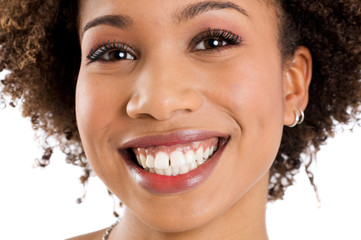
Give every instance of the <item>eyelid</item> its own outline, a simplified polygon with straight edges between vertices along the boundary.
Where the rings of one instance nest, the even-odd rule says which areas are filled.
[[[207,28],[207,29],[199,33],[191,40],[190,44],[189,49],[194,52],[197,51],[206,51],[204,50],[193,50],[200,42],[209,39],[216,38],[223,39],[221,40],[228,42],[227,46],[223,46],[225,47],[229,47],[239,45],[243,42],[243,39],[237,34],[232,32],[232,31],[225,29],[213,28]],[[208,51],[219,49],[220,48],[216,48],[214,49],[208,49]]]
[[[136,58],[137,60],[137,52],[127,44],[127,43],[114,40],[112,43],[109,39],[107,42],[99,43],[98,42],[97,47],[93,48],[91,48],[87,56],[88,62],[89,60],[88,64],[98,61],[101,61],[101,57],[105,54],[113,50],[120,50],[128,53],[133,55],[135,60]]]

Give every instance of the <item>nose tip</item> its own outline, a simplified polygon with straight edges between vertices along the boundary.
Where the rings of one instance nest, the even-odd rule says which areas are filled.
[[[149,51],[147,57],[144,57],[143,61],[133,79],[133,92],[127,104],[126,109],[127,113],[130,118],[152,118],[158,120],[167,120],[176,114],[193,112],[200,108],[203,100],[200,88],[200,81],[194,81],[197,77],[193,67],[190,66],[191,62],[187,61],[178,55],[168,52],[166,48],[160,46],[153,51]]]
[[[185,89],[178,91],[174,89],[162,87],[157,87],[158,91],[148,89],[144,89],[142,94],[137,94],[132,97],[129,101],[127,105],[126,109],[128,116],[134,119],[137,118],[153,118],[157,120],[167,120],[177,113],[184,112],[192,112],[197,110],[202,104],[202,99],[200,95],[196,92],[190,89]]]

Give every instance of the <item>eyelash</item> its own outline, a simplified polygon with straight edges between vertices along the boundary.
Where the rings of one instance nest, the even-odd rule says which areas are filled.
[[[239,45],[243,42],[242,38],[238,35],[228,30],[222,29],[213,29],[209,28],[202,32],[197,35],[192,39],[190,44],[190,48],[192,52],[203,51],[211,52],[215,51],[219,51],[224,48],[231,47]],[[137,59],[136,56],[137,55],[135,51],[125,43],[121,42],[114,41],[112,42],[108,41],[98,45],[95,49],[92,48],[87,56],[89,63],[97,61],[101,61],[105,62],[108,60],[102,60],[101,57],[105,54],[109,52],[114,50],[118,50],[134,56],[134,59]],[[195,50],[194,49],[197,45],[203,41],[211,40],[214,39],[218,39],[227,43],[228,44],[218,47],[209,49]]]
[[[238,35],[228,30],[222,29],[214,29],[208,28],[207,30],[200,33],[191,40],[191,49],[201,42],[206,40],[217,39],[227,42],[227,45],[224,46],[211,49],[206,49],[202,51],[210,51],[211,52],[217,50],[215,51],[219,51],[223,48],[226,47],[230,47],[239,45],[243,42],[242,38]],[[195,51],[200,51],[202,50],[192,50]]]
[[[136,55],[136,52],[130,47],[125,43],[121,42],[118,42],[114,40],[113,42],[107,41],[109,42],[104,42],[101,44],[98,43],[97,47],[94,49],[92,48],[87,56],[87,60],[88,59],[90,63],[101,60],[100,58],[105,54],[109,52],[114,50],[118,50],[126,53],[131,54],[134,56]],[[107,60],[102,60],[105,61]]]

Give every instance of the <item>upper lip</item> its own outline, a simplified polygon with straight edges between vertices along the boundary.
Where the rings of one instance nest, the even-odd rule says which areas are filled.
[[[201,130],[184,130],[182,131],[177,131],[166,133],[155,134],[137,137],[131,139],[126,141],[121,145],[120,149],[139,148],[145,148],[153,146],[168,146],[178,144],[182,144],[190,142],[199,141],[211,138],[212,137],[224,138],[228,138],[228,135],[223,133],[213,131]]]

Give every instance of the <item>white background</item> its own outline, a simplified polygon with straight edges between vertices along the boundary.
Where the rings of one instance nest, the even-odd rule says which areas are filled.
[[[63,156],[60,152],[55,153],[50,165],[45,169],[33,168],[34,159],[41,157],[42,152],[38,147],[33,138],[33,133],[28,119],[23,119],[19,110],[8,106],[5,110],[0,111],[0,238],[8,240],[40,240],[61,239],[97,230],[111,225],[115,220],[112,214],[113,208],[113,201],[107,194],[106,189],[96,177],[91,178],[84,203],[79,205],[75,203],[77,198],[82,196],[84,190],[78,179],[82,171],[76,167],[66,164]],[[330,139],[317,156],[317,164],[312,165],[321,200],[321,208],[302,168],[297,178],[297,183],[287,191],[285,199],[268,205],[267,216],[267,222],[270,240],[324,240],[361,240],[361,127],[355,127],[353,133],[347,131],[339,133],[334,139]]]

